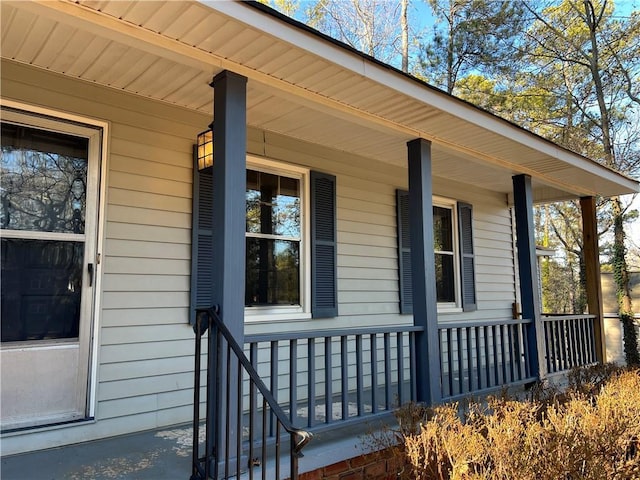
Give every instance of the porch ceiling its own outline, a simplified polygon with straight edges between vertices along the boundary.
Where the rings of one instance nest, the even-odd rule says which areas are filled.
[[[536,202],[599,194],[606,196],[637,191],[638,183],[568,151],[372,60],[249,5],[237,2],[148,1],[140,2],[82,0],[78,2],[1,2],[2,57],[81,79],[212,115],[211,77],[227,68],[248,77],[247,118],[251,126],[393,164],[406,165],[406,142],[419,137],[433,141],[433,174],[507,194],[512,191],[511,176],[522,172],[532,176]]]

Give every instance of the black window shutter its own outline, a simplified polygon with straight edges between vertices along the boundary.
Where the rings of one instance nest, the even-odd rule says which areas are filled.
[[[191,282],[191,291],[189,320],[191,324],[195,324],[195,309],[200,307],[207,308],[213,306],[213,296],[212,256],[213,250],[213,179],[211,169],[202,172],[198,170],[197,162],[194,158],[193,191],[192,221]]]
[[[409,192],[404,190],[396,190],[397,204],[397,229],[398,251],[399,273],[400,311],[401,314],[413,314],[412,278],[411,249],[409,223]]]
[[[322,318],[338,316],[336,267],[337,259],[336,206],[336,180],[335,176],[313,171],[310,175],[311,191],[311,252],[312,314],[313,318]]]
[[[462,303],[463,311],[473,311],[477,309],[475,282],[474,257],[472,223],[472,205],[464,203],[458,203],[459,242],[460,248],[462,299]]]

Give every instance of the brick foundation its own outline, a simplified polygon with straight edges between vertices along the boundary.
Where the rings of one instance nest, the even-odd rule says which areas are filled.
[[[359,456],[317,469],[313,471],[304,473],[299,476],[299,480],[391,480],[397,478],[397,461],[393,459],[390,451],[382,451]]]

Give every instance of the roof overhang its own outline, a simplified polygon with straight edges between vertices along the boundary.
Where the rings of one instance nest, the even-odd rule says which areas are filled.
[[[2,58],[212,115],[211,78],[225,68],[247,77],[247,121],[251,126],[391,164],[406,166],[406,142],[420,137],[432,142],[433,175],[511,195],[513,174],[531,175],[535,201],[541,202],[596,195],[608,196],[638,192],[638,182],[545,140],[465,102],[444,93],[260,5],[228,1],[196,2],[50,1],[22,2],[2,1]]]

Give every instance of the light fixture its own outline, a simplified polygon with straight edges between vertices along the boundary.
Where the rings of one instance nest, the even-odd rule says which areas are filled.
[[[198,169],[201,171],[213,167],[213,130],[211,125],[209,129],[198,134],[197,139],[197,157]]]

